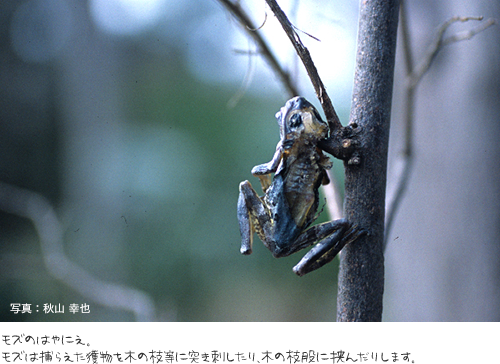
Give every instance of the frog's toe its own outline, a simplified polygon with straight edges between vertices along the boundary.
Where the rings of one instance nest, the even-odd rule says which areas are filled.
[[[247,246],[242,246],[240,250],[241,254],[246,255],[250,255],[252,252],[252,248]]]

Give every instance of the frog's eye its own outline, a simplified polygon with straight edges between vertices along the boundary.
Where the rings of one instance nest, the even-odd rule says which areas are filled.
[[[290,127],[295,128],[301,125],[302,123],[302,118],[300,114],[296,113],[297,114],[293,114],[290,118]]]

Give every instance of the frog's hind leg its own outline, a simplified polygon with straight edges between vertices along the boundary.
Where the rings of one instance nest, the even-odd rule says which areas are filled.
[[[266,247],[272,251],[275,249],[275,242],[270,238],[272,235],[272,227],[271,218],[267,208],[251,185],[249,181],[240,182],[239,195],[237,207],[237,214],[239,222],[241,237],[242,238],[240,252],[245,255],[252,254],[253,234],[256,231]]]
[[[304,232],[297,240],[298,248],[305,248],[307,244],[312,245],[315,241],[319,241],[301,260],[292,270],[298,275],[302,276],[321,267],[326,264],[332,261],[335,257],[342,249],[346,245],[352,242],[365,233],[355,226],[351,226],[346,220],[341,219],[314,226]]]

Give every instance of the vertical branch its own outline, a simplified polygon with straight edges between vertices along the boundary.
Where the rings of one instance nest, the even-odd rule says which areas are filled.
[[[404,132],[404,144],[402,152],[398,157],[395,164],[392,180],[395,180],[387,192],[387,200],[384,246],[384,251],[388,242],[388,238],[399,206],[408,184],[409,177],[413,166],[413,131],[416,88],[425,74],[431,66],[433,61],[441,49],[446,45],[457,42],[470,39],[477,34],[496,24],[496,19],[489,19],[475,27],[471,29],[454,34],[446,38],[445,34],[448,28],[453,24],[459,22],[478,21],[482,21],[484,17],[462,17],[456,16],[449,19],[440,26],[434,38],[422,60],[415,67],[412,54],[408,28],[405,2],[403,0],[401,7],[400,19],[404,60],[406,71],[405,106],[405,113],[403,122]]]
[[[357,241],[346,246],[341,255],[340,264],[337,315],[338,321],[380,321],[382,317],[382,305],[384,285],[384,267],[383,246],[387,157],[396,44],[399,4],[399,0],[374,0],[360,2],[360,13],[355,77],[350,120],[350,124],[358,130],[360,165],[345,163],[345,217],[369,233]]]
[[[404,143],[402,152],[395,161],[395,176],[392,178],[395,179],[395,187],[387,189],[385,226],[384,247],[384,252],[387,245],[387,241],[394,219],[399,204],[405,191],[413,165],[413,127],[415,96],[415,87],[410,86],[409,81],[405,90],[404,105],[405,114],[403,122],[404,134]],[[405,1],[401,1],[400,18],[402,42],[404,60],[406,75],[409,79],[414,70],[414,65],[408,26]]]

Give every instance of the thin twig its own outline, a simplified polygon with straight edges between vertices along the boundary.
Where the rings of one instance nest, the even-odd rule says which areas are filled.
[[[260,27],[256,26],[252,20],[239,4],[230,0],[218,0],[222,5],[226,7],[231,14],[240,22],[247,33],[255,42],[264,58],[268,62],[270,66],[280,79],[290,97],[297,96],[299,93],[288,72],[287,72],[282,68],[274,54],[259,32]]]
[[[241,85],[239,89],[230,99],[227,103],[227,108],[234,108],[245,94],[249,87],[253,78],[254,70],[254,66],[253,57],[256,52],[247,52],[248,56],[248,65],[246,73]]]
[[[145,293],[133,288],[103,281],[93,276],[68,258],[64,253],[63,242],[63,230],[55,212],[50,203],[42,196],[34,192],[0,182],[0,210],[26,218],[32,221],[40,239],[41,251],[46,268],[50,275],[64,283],[84,297],[104,306],[116,309],[122,309],[133,313],[137,321],[153,321],[155,316],[155,306],[151,298]]]
[[[385,229],[384,242],[384,252],[386,250],[389,233],[391,229],[397,209],[401,201],[406,188],[413,165],[413,124],[415,97],[414,87],[407,86],[405,90],[405,114],[403,122],[404,138],[404,145],[402,153],[398,156],[394,165],[392,181],[394,187],[389,188],[387,193],[386,204]],[[407,20],[406,5],[406,1],[400,2],[400,21],[402,40],[405,68],[407,77],[412,74],[414,65]]]
[[[438,30],[435,38],[429,47],[422,61],[415,68],[411,49],[406,10],[406,2],[402,0],[400,16],[401,32],[403,40],[403,50],[407,81],[405,93],[405,114],[403,123],[404,135],[404,144],[402,153],[399,155],[392,172],[394,176],[390,179],[395,181],[392,185],[387,194],[385,226],[384,249],[386,248],[390,231],[392,227],[396,213],[408,184],[409,177],[413,166],[413,131],[415,99],[415,90],[422,78],[428,70],[439,52],[446,45],[456,42],[469,39],[488,28],[497,22],[493,19],[489,19],[475,28],[455,34],[445,38],[445,32],[451,25],[457,22],[478,21],[483,20],[483,17],[452,17],[441,25]]]
[[[484,17],[462,17],[456,16],[451,18],[440,26],[437,32],[434,40],[429,47],[421,63],[413,70],[408,79],[409,87],[414,88],[428,70],[437,55],[446,45],[457,42],[470,39],[475,35],[483,31],[496,23],[496,19],[489,19],[476,27],[466,31],[460,32],[446,38],[444,38],[445,33],[451,25],[457,22],[482,21]]]
[[[247,26],[247,29],[251,31],[256,31],[262,29],[263,27],[267,21],[267,12],[265,12],[265,15],[263,23],[257,28],[251,28]]]
[[[332,134],[337,130],[342,128],[342,125],[330,99],[326,91],[326,89],[319,75],[316,67],[307,48],[302,43],[299,36],[295,30],[295,28],[275,0],[266,0],[267,3],[280,23],[295,49],[299,57],[304,65],[315,90],[315,92],[322,106],[325,116],[330,127],[330,133]]]
[[[443,46],[447,45],[451,43],[457,42],[470,39],[477,34],[496,24],[497,22],[494,18],[490,18],[476,27],[467,31],[459,32],[443,40]],[[465,18],[465,20],[462,18],[458,20],[462,21],[473,20],[482,20],[484,17],[478,17],[477,19],[471,18],[469,19]]]

